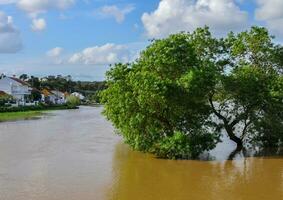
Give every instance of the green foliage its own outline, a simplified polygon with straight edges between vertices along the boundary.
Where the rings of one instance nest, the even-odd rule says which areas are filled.
[[[253,27],[248,31],[237,34],[230,33],[226,38],[217,39],[213,38],[207,27],[198,29],[192,33],[183,33],[172,35],[167,38],[153,41],[134,63],[126,64],[117,64],[107,72],[107,89],[101,93],[101,99],[105,106],[104,113],[113,123],[119,132],[134,149],[152,153],[165,158],[184,158],[195,157],[204,151],[212,150],[219,141],[220,133],[223,129],[230,138],[240,146],[248,139],[252,142],[258,141],[262,144],[274,143],[278,144],[282,143],[282,95],[282,68],[281,47],[272,43],[272,38],[265,28]]]
[[[80,97],[78,97],[71,95],[67,97],[67,105],[72,106],[72,107],[79,106],[81,102],[79,98]]]
[[[226,56],[228,55],[229,60],[224,69],[225,72],[219,80],[219,86],[215,91],[216,95],[212,99],[220,103],[218,114],[221,113],[226,115],[225,119],[221,119],[225,125],[225,120],[229,122],[226,124],[227,128],[234,130],[237,126],[242,128],[240,132],[233,132],[232,135],[237,135],[243,142],[246,138],[247,141],[265,146],[277,146],[282,143],[283,134],[282,130],[283,126],[282,109],[283,104],[282,70],[282,57],[279,56],[281,47],[272,42],[273,37],[271,37],[265,28],[256,27],[252,27],[251,30],[240,33],[238,35],[230,34],[225,40]],[[231,132],[229,136],[231,138]]]
[[[72,80],[71,76],[66,76],[66,77],[59,75],[57,76],[48,76],[41,79],[40,83],[40,87],[43,88],[47,88],[51,90],[56,90],[63,91],[72,92],[74,87],[77,84]],[[29,80],[29,83],[32,84],[36,78],[34,78]]]
[[[188,133],[201,132],[208,135],[213,134],[206,129],[205,121],[211,113],[209,107],[206,103],[205,99],[214,85],[216,76],[212,67],[205,67],[202,61],[198,59],[193,46],[194,42],[193,37],[184,33],[173,35],[166,39],[162,40],[157,40],[148,47],[137,61],[131,65],[125,64],[117,64],[107,73],[108,89],[102,92],[102,101],[105,105],[105,109],[104,114],[109,118],[124,137],[126,141],[135,149],[148,152],[152,152],[164,157],[175,158],[181,158],[187,155],[195,155],[201,152],[199,149],[191,147],[187,150],[196,152],[188,152],[176,155],[160,153],[166,150],[157,150],[157,146],[163,143],[167,143],[167,138],[171,138],[175,132],[182,132],[187,139]],[[202,151],[214,147],[217,141],[217,137],[207,137],[206,147],[202,145],[200,140],[196,140],[195,147],[198,145]],[[192,93],[198,93],[194,98],[190,98]],[[202,36],[198,34],[198,40]],[[204,78],[201,77],[205,74]]]
[[[211,134],[207,134],[207,132],[197,132],[197,131],[192,134],[187,135],[183,133],[179,132],[175,132],[172,136],[162,138],[159,142],[155,144],[153,152],[158,156],[162,158],[178,159],[182,159],[195,158],[201,153],[206,150],[209,150],[215,147],[216,144],[211,142],[211,141],[218,140],[218,137],[214,138],[215,136]]]
[[[32,89],[31,94],[30,96],[31,100],[36,101],[40,101],[42,97],[41,94],[41,92],[37,90],[33,90]]]
[[[7,94],[3,95],[0,95],[0,106],[4,106],[5,104],[6,103],[11,100],[13,99],[13,97]]]
[[[262,115],[255,124],[256,135],[253,141],[258,142],[263,145],[261,146],[268,147],[278,147],[283,146],[283,90],[283,79],[282,75],[274,78],[272,83],[270,85],[269,95],[269,99],[264,105]]]
[[[270,85],[271,87],[274,79],[273,74],[267,73],[262,68],[249,66],[246,66],[241,66],[234,70],[231,75],[227,76],[223,79],[223,84],[225,89],[228,94],[229,92],[229,98],[233,98],[239,104],[243,106],[250,106],[254,105],[258,107],[262,106],[270,97]]]
[[[29,78],[30,77],[26,74],[23,74],[19,76],[19,80],[20,79],[24,81],[27,81]]]
[[[32,88],[36,88],[38,90],[48,89],[49,90],[59,90],[59,91],[71,93],[75,91],[81,93],[85,96],[89,96],[98,92],[105,89],[106,85],[105,81],[74,81],[70,75],[66,76],[59,75],[55,76],[49,76],[41,78],[36,77],[34,76],[30,76],[26,74],[22,74],[18,78],[28,83]],[[32,96],[32,100],[34,97],[36,96]]]
[[[100,92],[98,91],[88,97],[88,99],[89,99],[91,103],[98,103],[98,105],[101,101],[100,96]]]

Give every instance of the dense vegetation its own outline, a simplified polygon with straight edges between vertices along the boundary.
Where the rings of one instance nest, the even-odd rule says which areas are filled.
[[[106,87],[105,81],[74,81],[71,76],[64,76],[60,75],[56,76],[49,76],[41,78],[33,76],[30,76],[26,74],[23,74],[18,78],[30,84],[30,86],[38,90],[46,89],[51,90],[58,90],[64,92],[72,93],[73,92],[79,92],[85,96],[89,99],[95,101],[99,101],[98,97],[98,93],[102,90],[104,90]],[[33,100],[36,100],[40,98],[40,93],[38,93],[35,89],[32,93]]]
[[[104,90],[101,95],[105,108],[104,113],[113,123],[118,131],[133,148],[141,151],[153,153],[158,156],[166,158],[183,158],[196,157],[204,151],[213,149],[220,140],[222,131],[226,133],[231,140],[235,142],[239,150],[247,143],[262,146],[277,147],[282,145],[283,137],[283,47],[273,43],[273,39],[265,28],[253,27],[249,30],[238,34],[230,33],[224,38],[214,38],[207,27],[198,29],[192,33],[181,33],[172,35],[167,38],[153,41],[135,62],[127,64],[116,64],[107,74],[107,83],[108,89]]]
[[[13,99],[13,97],[7,94],[0,94],[0,107],[4,106],[6,102],[7,102],[12,99]]]
[[[74,96],[68,96],[66,100],[67,100],[67,106],[71,107],[75,107],[80,105],[81,103],[80,99],[78,97]]]

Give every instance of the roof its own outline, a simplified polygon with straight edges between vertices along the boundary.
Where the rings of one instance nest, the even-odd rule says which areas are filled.
[[[41,93],[43,92],[39,90],[36,88],[32,88],[32,91],[35,92]]]
[[[53,90],[50,92],[56,96],[61,97],[63,97],[64,96],[64,92],[62,92],[58,90]]]
[[[66,97],[71,95],[67,92],[65,92],[64,95]]]
[[[0,96],[4,96],[8,94],[6,93],[5,92],[0,90]]]
[[[23,85],[29,86],[30,85],[26,82],[20,79],[13,77],[8,77],[11,79]]]
[[[51,92],[46,89],[44,89],[41,91],[44,96],[47,96],[51,95]]]

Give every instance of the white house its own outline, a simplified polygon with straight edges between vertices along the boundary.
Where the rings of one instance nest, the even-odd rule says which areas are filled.
[[[57,90],[52,90],[51,92],[54,96],[55,94],[55,102],[53,103],[58,104],[62,104],[66,103],[65,93],[64,95],[64,93]]]
[[[0,79],[0,90],[12,96],[16,99],[19,104],[25,104],[27,97],[27,96],[31,94],[31,90],[32,90],[27,83],[17,78],[13,77],[2,77],[4,78]]]

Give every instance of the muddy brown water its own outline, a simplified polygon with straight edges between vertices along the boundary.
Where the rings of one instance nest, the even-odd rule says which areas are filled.
[[[100,115],[102,108],[83,107],[79,110],[63,111],[57,111],[38,120],[21,121],[0,123],[0,200],[188,200],[283,200],[283,158],[279,156],[275,157],[256,157],[244,158],[240,156],[234,160],[226,160],[233,148],[229,141],[222,144],[211,153],[215,155],[215,161],[177,161],[157,159],[149,155],[132,151],[121,142],[121,138],[115,135],[113,127]]]

